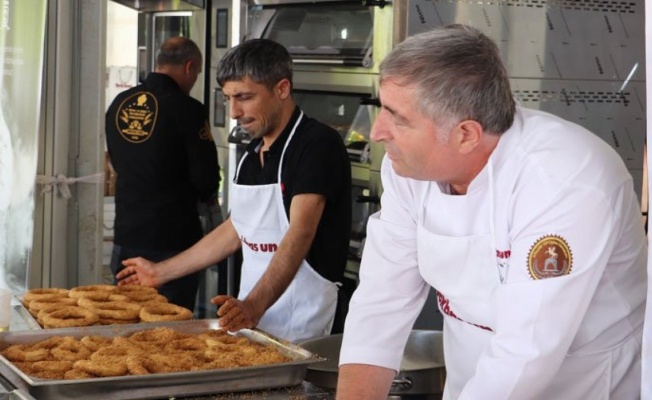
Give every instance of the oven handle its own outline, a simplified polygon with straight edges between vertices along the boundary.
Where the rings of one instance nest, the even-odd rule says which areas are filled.
[[[371,97],[362,97],[360,100],[360,105],[371,105],[377,107],[381,107],[381,104],[380,99]]]
[[[356,203],[369,203],[376,204],[374,205],[380,204],[380,197],[377,195],[363,196],[365,195],[359,195],[356,199]]]
[[[247,132],[239,125],[237,125],[232,128],[227,138],[227,143],[242,144],[246,145],[251,142],[251,138]]]
[[[377,6],[381,8],[383,8],[389,2],[386,0],[362,0],[362,5],[368,7],[373,6]]]
[[[299,64],[315,64],[322,65],[326,64],[331,65],[337,65],[355,67],[362,67],[366,66],[364,60],[360,59],[353,59],[349,58],[339,59],[327,59],[319,58],[321,59],[299,58],[294,58],[292,63]]]

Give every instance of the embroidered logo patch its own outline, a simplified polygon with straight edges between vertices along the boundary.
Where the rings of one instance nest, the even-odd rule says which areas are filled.
[[[119,108],[116,117],[116,125],[123,138],[130,142],[137,143],[143,142],[150,137],[155,125],[158,113],[158,105],[156,99],[151,93],[145,92],[139,92],[125,99]]]
[[[210,126],[208,120],[205,120],[202,128],[199,133],[199,137],[201,140],[214,141],[211,133]]]
[[[572,253],[567,242],[562,237],[554,235],[546,235],[537,240],[531,248],[528,257],[528,264],[529,272],[533,279],[542,279],[556,277],[570,274],[572,263]]]

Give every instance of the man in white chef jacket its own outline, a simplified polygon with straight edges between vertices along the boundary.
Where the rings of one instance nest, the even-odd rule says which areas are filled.
[[[397,46],[381,65],[380,110],[372,131],[372,139],[383,143],[387,152],[382,167],[383,194],[380,212],[370,217],[358,288],[352,298],[343,337],[337,399],[385,399],[400,364],[405,343],[432,285],[438,292],[439,307],[444,317],[444,347],[447,376],[444,399],[559,399],[639,399],[641,384],[641,343],[646,294],[646,239],[632,179],[619,155],[598,137],[579,126],[546,113],[522,108],[513,101],[508,79],[495,44],[478,30],[458,24],[413,36]]]

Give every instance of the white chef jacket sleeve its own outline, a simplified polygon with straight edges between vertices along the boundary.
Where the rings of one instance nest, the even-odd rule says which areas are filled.
[[[546,193],[546,187],[536,188],[542,181],[534,181],[521,191],[521,198],[516,200],[510,220],[513,224],[510,231],[511,249],[509,280],[495,291],[495,319],[494,334],[489,345],[477,363],[474,376],[466,384],[459,399],[535,399],[551,384],[567,354],[590,353],[598,335],[611,327],[602,326],[597,314],[586,316],[599,285],[608,285],[615,298],[628,296],[605,268],[611,262],[610,268],[631,268],[631,260],[623,256],[622,265],[618,265],[614,250],[626,255],[628,249],[615,250],[615,246],[627,246],[626,235],[639,235],[637,223],[631,218],[641,218],[630,178],[608,191],[577,181],[551,196]],[[567,275],[544,279],[534,279],[528,268],[528,255],[538,239],[548,235],[555,235],[566,240],[572,256],[571,270]],[[613,307],[622,307],[615,312],[622,314],[624,302],[605,303],[600,310],[606,320]],[[632,252],[640,252],[639,240],[632,240]]]
[[[340,359],[340,364],[356,363],[380,366],[398,371],[406,342],[413,325],[427,298],[429,287],[419,274],[416,255],[416,202],[415,195],[405,179],[400,179],[393,173],[390,162],[385,158],[381,168],[384,190],[381,202],[381,211],[371,216],[367,228],[367,237],[360,268],[360,283],[352,297],[346,321]]]

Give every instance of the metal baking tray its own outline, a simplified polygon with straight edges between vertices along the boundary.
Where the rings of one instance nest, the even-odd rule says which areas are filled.
[[[288,362],[270,365],[212,370],[154,374],[137,376],[133,375],[128,376],[71,380],[49,380],[36,378],[25,374],[4,357],[0,356],[0,373],[17,387],[25,390],[36,399],[101,399],[105,400],[170,398],[174,396],[222,393],[257,390],[293,386],[301,384],[304,378],[309,364],[326,360],[307,350],[257,329],[244,329],[232,335],[245,337],[256,342],[272,345],[292,360]],[[55,336],[71,336],[79,338],[89,335],[97,335],[111,337],[128,335],[137,331],[159,327],[168,327],[184,333],[198,333],[207,329],[220,329],[216,319],[195,320],[140,324],[114,325],[51,329],[36,331],[8,332],[0,334],[0,351],[13,344],[34,343]]]
[[[12,306],[11,317],[10,331],[35,330],[41,330],[42,328],[40,325],[23,304],[20,298],[15,296],[12,299],[11,308]]]

